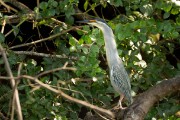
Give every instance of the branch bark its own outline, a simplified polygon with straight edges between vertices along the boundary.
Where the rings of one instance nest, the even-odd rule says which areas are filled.
[[[171,79],[165,80],[158,84],[150,88],[150,89],[139,95],[135,98],[134,103],[125,110],[117,113],[116,112],[117,118],[125,120],[143,120],[146,115],[152,106],[157,102],[166,96],[175,92],[179,90],[180,90],[180,76],[178,76]]]

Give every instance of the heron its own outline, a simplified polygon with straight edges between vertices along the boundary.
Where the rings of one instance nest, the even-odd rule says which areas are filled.
[[[124,109],[124,107],[122,107],[122,101],[125,97],[129,104],[132,104],[131,87],[130,83],[130,79],[127,73],[127,72],[124,67],[122,59],[120,58],[118,54],[117,47],[114,35],[112,30],[103,19],[90,19],[92,20],[88,20],[76,21],[79,23],[85,23],[94,26],[98,28],[102,31],[105,43],[105,45],[106,57],[110,73],[110,80],[113,87],[115,91],[119,93],[120,94],[120,98],[117,106],[115,107],[117,108]]]

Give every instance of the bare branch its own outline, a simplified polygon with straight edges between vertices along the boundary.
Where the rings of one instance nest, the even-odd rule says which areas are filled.
[[[46,74],[47,74],[58,71],[63,70],[70,70],[75,71],[76,69],[77,68],[62,66],[64,67],[56,68],[51,70],[45,71],[41,73],[34,77],[36,77],[37,78]]]
[[[5,3],[3,2],[5,1],[0,0],[0,2],[3,6],[7,8],[8,12],[10,12],[10,10],[15,11],[13,12],[18,12],[18,11]]]
[[[55,55],[51,54],[41,53],[30,51],[12,51],[16,54],[21,55],[27,55],[36,56],[43,57],[54,58],[67,59],[77,60],[77,57],[69,56],[71,57],[64,55]]]

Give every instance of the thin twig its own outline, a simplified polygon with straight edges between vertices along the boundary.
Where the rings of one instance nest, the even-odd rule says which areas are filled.
[[[18,12],[18,11],[5,3],[3,2],[5,1],[0,0],[0,2],[3,6],[7,8],[8,12],[10,12],[10,10],[15,11],[13,12]]]
[[[2,24],[1,33],[4,33],[5,23],[6,25],[6,20],[4,19]]]
[[[75,71],[76,69],[77,68],[70,67],[66,67],[67,64],[66,63],[63,67],[57,68],[50,70],[45,71],[41,73],[34,77],[39,78],[40,76],[44,76],[43,75],[51,73],[62,70],[70,70]]]
[[[18,27],[27,20],[27,19],[28,18],[24,19],[17,25],[15,26]],[[6,37],[14,31],[14,29],[12,29],[7,33],[5,34],[5,38]]]

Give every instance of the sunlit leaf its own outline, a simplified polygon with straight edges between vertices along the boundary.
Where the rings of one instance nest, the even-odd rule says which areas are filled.
[[[87,9],[89,3],[88,0],[86,0],[84,4],[84,10],[88,10]]]

